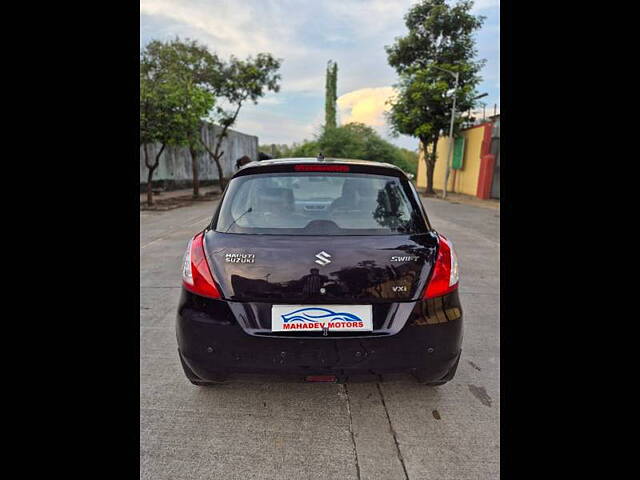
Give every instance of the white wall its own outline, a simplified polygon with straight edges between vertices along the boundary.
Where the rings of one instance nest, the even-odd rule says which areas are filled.
[[[221,149],[224,153],[221,159],[224,177],[229,178],[235,171],[235,161],[246,154],[252,160],[258,160],[258,137],[231,130],[227,130],[227,136],[223,141]],[[166,147],[160,158],[159,165],[154,173],[153,180],[174,180],[179,181],[192,179],[192,172],[191,155],[187,148],[178,148]],[[214,180],[218,179],[217,167],[207,152],[202,152],[199,157],[199,180]],[[202,138],[208,144],[212,151],[214,150],[214,131],[216,136],[223,128],[209,124],[203,127]],[[147,183],[148,170],[145,164],[143,147],[140,146],[140,183]],[[159,144],[148,145],[150,164],[155,160],[155,155],[160,148]]]

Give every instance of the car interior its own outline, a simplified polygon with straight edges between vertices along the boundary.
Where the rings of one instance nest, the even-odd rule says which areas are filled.
[[[304,228],[311,222],[318,220],[333,222],[340,228],[352,228],[375,229],[381,226],[378,217],[388,215],[409,219],[408,200],[397,202],[399,188],[397,181],[384,178],[375,179],[370,177],[352,178],[321,176],[264,176],[247,179],[236,192],[232,201],[231,213],[238,227],[259,228]]]

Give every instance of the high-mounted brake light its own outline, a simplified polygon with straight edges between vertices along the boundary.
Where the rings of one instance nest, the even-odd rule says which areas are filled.
[[[206,257],[203,244],[204,234],[201,232],[190,240],[185,254],[183,266],[183,286],[188,290],[199,295],[211,298],[221,298],[220,293],[215,283],[209,266]]]
[[[295,165],[294,168],[295,171],[306,172],[349,172],[350,170],[349,165],[307,165],[303,164],[301,165]]]
[[[442,235],[438,234],[439,242],[437,257],[433,269],[431,277],[428,282],[423,295],[423,299],[427,299],[442,296],[451,292],[458,288],[459,278],[457,257],[451,242]]]

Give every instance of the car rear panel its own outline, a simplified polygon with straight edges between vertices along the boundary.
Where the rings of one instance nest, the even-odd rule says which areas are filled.
[[[410,311],[406,303],[418,298],[423,290],[434,262],[437,246],[437,236],[431,232],[419,235],[359,236],[324,237],[226,234],[208,231],[205,236],[206,253],[214,276],[238,323],[250,334],[265,335],[271,333],[271,308],[273,304],[306,304],[310,305],[339,304],[373,305],[373,334],[396,333],[402,326]],[[330,255],[327,260],[316,262],[319,251]],[[303,332],[286,332],[278,335],[301,336]]]

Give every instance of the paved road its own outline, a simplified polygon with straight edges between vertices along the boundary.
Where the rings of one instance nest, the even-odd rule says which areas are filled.
[[[174,324],[179,293],[181,259],[190,236],[208,223],[216,202],[207,202],[165,212],[141,212],[140,309],[140,462],[142,479],[404,479],[499,479],[499,211],[429,199],[424,200],[433,226],[453,241],[460,259],[461,281],[460,293],[465,316],[465,333],[462,356],[455,380],[437,388],[418,385],[409,375],[385,376],[381,382],[362,381],[345,384],[306,384],[256,376],[242,376],[225,385],[211,388],[193,387],[184,377],[177,357]]]

